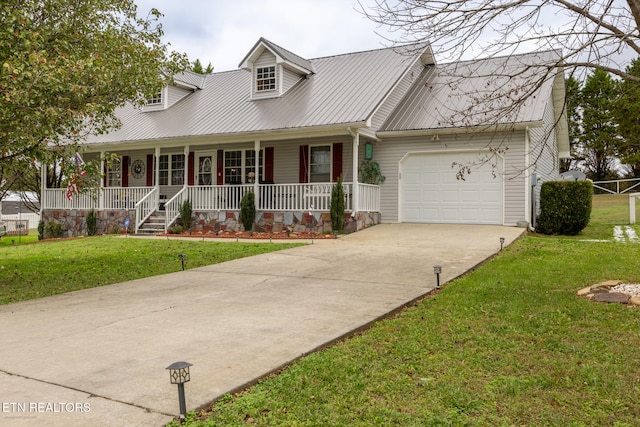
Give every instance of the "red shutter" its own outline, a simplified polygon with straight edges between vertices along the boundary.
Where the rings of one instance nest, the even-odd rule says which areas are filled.
[[[149,187],[153,186],[154,170],[153,171],[154,155],[152,154],[148,154],[146,158],[146,165],[147,169],[146,174],[146,186],[150,186]]]
[[[104,161],[103,176],[103,187],[107,187],[108,181],[108,165],[106,160]]]
[[[217,185],[223,185],[224,183],[224,151],[222,150],[218,150],[217,153],[217,160],[216,158],[217,164],[216,170],[217,178]]]
[[[342,175],[343,167],[343,143],[334,143],[333,146],[332,158],[333,162],[333,170],[332,172],[333,182],[336,182],[338,178]]]
[[[264,150],[264,179],[266,182],[273,183],[274,181],[274,147],[266,147]]]
[[[121,167],[122,181],[122,186],[124,187],[128,187],[129,179],[129,156],[123,156],[122,159]]]
[[[188,176],[187,183],[190,187],[194,185],[194,172],[195,157],[194,152],[189,152],[188,159]]]
[[[309,178],[308,175],[308,155],[309,145],[303,145],[299,147],[299,183],[307,183]]]

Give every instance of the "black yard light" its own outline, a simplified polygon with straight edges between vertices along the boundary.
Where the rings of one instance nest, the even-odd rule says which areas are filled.
[[[180,361],[172,364],[166,368],[170,371],[170,378],[171,384],[177,384],[178,388],[180,412],[180,417],[181,421],[184,421],[186,414],[186,405],[184,389],[184,383],[189,382],[190,378],[189,367],[193,365],[185,361]]]
[[[436,275],[437,283],[437,288],[440,288],[440,275],[442,271],[442,267],[439,265],[434,265],[434,274]]]
[[[180,258],[182,266],[182,270],[184,271],[185,270],[185,266],[186,254],[179,254],[178,257]]]
[[[503,247],[505,240],[505,238],[504,237],[500,237],[500,251],[504,250],[503,249]]]

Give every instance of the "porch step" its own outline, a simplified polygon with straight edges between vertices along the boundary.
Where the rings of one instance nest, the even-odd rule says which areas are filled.
[[[165,221],[165,211],[156,211],[138,228],[138,234],[157,234],[164,233]]]

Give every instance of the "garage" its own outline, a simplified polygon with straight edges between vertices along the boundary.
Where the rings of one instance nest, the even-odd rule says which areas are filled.
[[[465,152],[409,153],[400,161],[400,217],[402,222],[424,223],[490,224],[503,225],[503,215],[504,186],[501,177],[504,161],[501,157],[472,169],[471,173],[466,175],[464,181],[456,179],[457,166],[452,166],[455,162],[465,164],[475,162],[486,157],[486,152]]]

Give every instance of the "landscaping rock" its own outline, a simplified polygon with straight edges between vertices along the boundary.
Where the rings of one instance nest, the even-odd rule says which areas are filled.
[[[640,297],[634,296],[633,296],[629,299],[628,304],[636,306],[640,306]]]
[[[617,292],[605,292],[594,295],[591,301],[599,302],[614,303],[618,303],[627,304],[631,297],[629,295]]]

